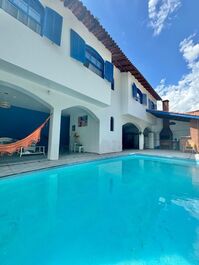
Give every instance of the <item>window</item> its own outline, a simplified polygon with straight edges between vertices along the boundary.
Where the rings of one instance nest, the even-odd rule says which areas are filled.
[[[86,43],[82,37],[76,32],[72,29],[71,28],[70,35],[70,51],[71,57],[82,63],[82,64],[101,77],[105,79],[112,84],[113,82],[114,68],[113,64],[108,61],[104,61],[103,59],[97,51],[88,45]]]
[[[104,61],[100,55],[91,47],[87,45],[86,46],[86,52],[85,54],[86,60],[84,64],[85,66],[98,75],[103,78],[104,76]]]
[[[12,16],[14,17],[21,22],[26,25],[30,28],[37,33],[41,35],[42,33],[42,25],[44,14],[44,9],[40,2],[36,0],[0,0],[0,7],[3,9]]]
[[[141,104],[146,105],[147,105],[147,95],[143,93],[142,92],[135,84],[135,82],[132,86],[132,94],[133,98]]]
[[[111,117],[110,120],[110,131],[114,131],[114,117]]]
[[[152,100],[148,99],[148,108],[151,110],[157,110],[157,104],[155,104]]]
[[[143,105],[147,105],[147,94],[142,94],[142,103]]]
[[[139,90],[135,84],[135,82],[132,86],[132,94],[134,99],[142,104],[142,99],[143,101],[142,97],[143,99],[143,95],[141,91],[142,90]]]
[[[137,90],[137,97],[136,95],[137,100],[141,105],[143,101],[143,97],[142,93],[138,88]]]

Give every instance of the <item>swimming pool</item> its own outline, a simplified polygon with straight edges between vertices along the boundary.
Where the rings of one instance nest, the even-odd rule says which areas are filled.
[[[195,265],[199,264],[199,167],[193,162],[162,158],[133,155],[65,167],[61,167],[43,171],[39,171],[0,180],[0,265],[6,265]]]

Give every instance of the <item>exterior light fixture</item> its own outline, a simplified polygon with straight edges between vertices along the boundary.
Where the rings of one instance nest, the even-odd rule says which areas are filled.
[[[11,104],[9,102],[5,101],[0,101],[0,108],[8,109],[11,108]]]
[[[0,90],[0,108],[8,109],[11,108],[11,105],[7,99],[6,101],[6,97],[8,96],[8,93],[6,92],[1,92]]]

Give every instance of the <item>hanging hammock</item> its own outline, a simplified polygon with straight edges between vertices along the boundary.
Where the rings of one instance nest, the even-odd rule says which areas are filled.
[[[20,151],[21,148],[23,148],[29,147],[33,144],[35,144],[39,142],[40,140],[41,132],[44,127],[48,122],[50,118],[49,116],[42,125],[41,125],[34,131],[29,135],[23,139],[13,143],[5,144],[0,144],[0,155],[6,154],[11,155],[16,152]]]

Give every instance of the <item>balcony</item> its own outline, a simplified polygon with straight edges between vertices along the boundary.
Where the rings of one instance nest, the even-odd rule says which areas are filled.
[[[129,115],[137,119],[141,120],[145,122],[154,123],[155,119],[150,114],[146,112],[146,109],[149,108],[149,104],[151,104],[152,100],[148,97],[150,97],[149,93],[145,92],[142,93],[147,93],[142,99],[141,96],[141,92],[143,92],[139,90],[136,94],[133,89],[132,82],[132,76],[128,73],[124,73],[122,77],[123,94],[122,97],[122,111],[123,115]]]

